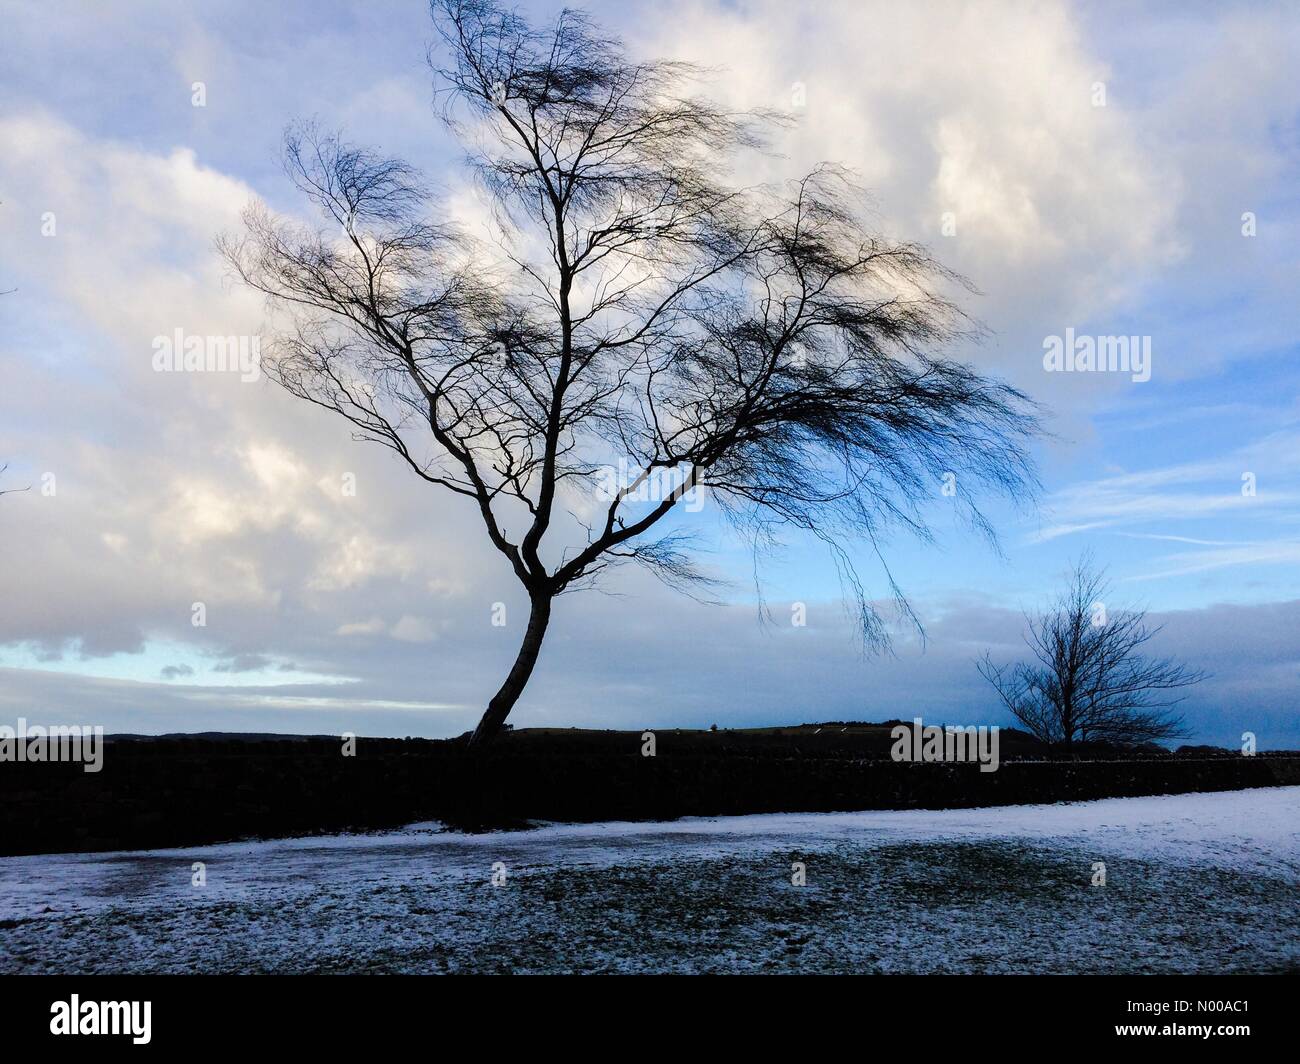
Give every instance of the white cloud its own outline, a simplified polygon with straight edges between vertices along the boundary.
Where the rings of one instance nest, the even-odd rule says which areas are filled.
[[[0,344],[0,370],[8,383],[0,397],[0,449],[27,483],[53,472],[57,494],[26,493],[20,507],[7,507],[8,547],[26,563],[3,574],[5,598],[29,604],[0,618],[0,644],[30,640],[53,651],[76,644],[89,653],[134,650],[165,636],[196,641],[213,650],[260,638],[293,652],[345,624],[359,607],[341,597],[386,582],[429,577],[429,557],[457,559],[434,601],[448,601],[499,565],[494,553],[463,532],[479,520],[472,510],[444,500],[437,522],[428,521],[430,493],[379,449],[354,443],[343,424],[287,396],[266,380],[245,384],[233,375],[153,372],[151,339],[179,327],[192,334],[257,335],[265,325],[261,301],[227,284],[212,247],[215,234],[233,227],[253,192],[246,184],[202,164],[188,148],[158,154],[87,135],[45,112],[0,119],[0,137],[15,148],[0,158],[5,245],[23,267],[5,307],[42,326],[35,352],[8,335]],[[398,616],[406,598],[428,602],[417,584],[384,605]],[[210,623],[200,630],[190,624],[192,603],[205,603]],[[56,212],[57,236],[41,236],[41,212]],[[411,620],[399,628],[407,639],[428,637]],[[345,471],[360,486],[354,497],[341,490]],[[300,618],[286,627],[281,609]]]
[[[416,643],[428,643],[437,639],[437,632],[433,625],[426,619],[410,615],[404,615],[393,626],[390,633],[392,637],[403,642]]]
[[[352,622],[339,626],[336,630],[336,634],[340,636],[371,635],[382,633],[386,627],[385,623],[381,617],[373,617],[368,620],[359,622]]]
[[[1043,516],[1049,523],[1029,536],[1031,542],[1042,542],[1091,530],[1162,522],[1166,524],[1215,517],[1230,517],[1236,522],[1264,517],[1284,517],[1300,500],[1300,489],[1295,476],[1300,467],[1300,439],[1292,429],[1267,435],[1213,460],[1181,463],[1153,469],[1127,472],[1069,486],[1054,493],[1044,502]],[[1174,539],[1168,534],[1148,538]]]
[[[899,5],[888,0],[799,5],[770,0],[726,9],[687,1],[676,6],[676,18],[657,18],[645,51],[690,57],[720,70],[712,88],[738,107],[768,105],[795,115],[799,128],[777,142],[789,159],[772,167],[788,173],[824,159],[853,165],[874,197],[884,226],[929,242],[945,261],[971,276],[987,295],[974,309],[998,331],[1016,343],[1028,319],[1063,329],[1131,300],[1142,280],[1177,255],[1180,241],[1172,226],[1179,192],[1179,177],[1149,145],[1123,96],[1111,93],[1105,107],[1093,107],[1093,83],[1109,76],[1104,62],[1089,53],[1069,5],[944,2]],[[941,231],[943,212],[954,212],[958,233],[946,238]],[[792,108],[791,89],[797,82],[807,89],[804,107]]]

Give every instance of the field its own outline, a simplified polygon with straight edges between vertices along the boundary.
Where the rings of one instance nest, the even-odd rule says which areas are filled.
[[[7,972],[843,972],[1274,972],[1300,969],[1300,786],[1004,808],[761,815],[651,823],[572,824],[468,835],[428,823],[382,834],[331,836],[128,853],[26,856],[0,859],[0,970]],[[791,883],[796,861],[806,867],[806,885]],[[1092,885],[1098,861],[1106,865],[1106,885]],[[194,862],[204,864],[205,885],[193,886]]]

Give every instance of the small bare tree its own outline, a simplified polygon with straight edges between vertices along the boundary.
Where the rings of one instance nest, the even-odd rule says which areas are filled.
[[[859,223],[852,184],[834,167],[821,167],[785,191],[735,187],[727,168],[743,151],[759,148],[772,115],[731,113],[693,93],[696,69],[678,62],[636,62],[578,12],[566,11],[544,31],[487,0],[435,0],[433,16],[450,61],[440,72],[446,120],[468,145],[504,237],[495,257],[432,216],[428,191],[412,168],[302,126],[286,137],[286,171],[322,214],[323,227],[303,227],[250,207],[243,236],[223,238],[221,248],[238,276],[293,313],[294,326],[269,346],[268,371],[288,391],[347,418],[361,438],[389,446],[425,481],[468,500],[530,598],[530,616],[517,659],[473,734],[478,743],[498,732],[533,671],[557,594],[586,585],[614,563],[637,562],[679,588],[701,580],[683,530],[664,520],[692,490],[706,490],[725,515],[758,538],[787,523],[824,539],[848,576],[868,643],[884,640],[884,625],[861,591],[846,544],[894,519],[925,535],[920,507],[948,472],[960,478],[970,518],[988,528],[970,500],[982,485],[1018,497],[1034,486],[1023,442],[1038,426],[1035,408],[1021,393],[934,352],[967,328],[960,310],[939,291],[958,279],[917,247],[871,237]],[[610,470],[630,470],[611,485]]]
[[[995,666],[987,654],[979,666],[1015,719],[1040,740],[1069,748],[1076,739],[1131,745],[1168,740],[1185,734],[1182,718],[1171,710],[1183,698],[1172,693],[1199,682],[1207,674],[1179,665],[1169,658],[1144,658],[1138,653],[1161,629],[1146,626],[1144,611],[1109,611],[1105,604],[1110,589],[1103,573],[1086,557],[1074,568],[1069,587],[1048,611],[1028,619],[1026,642],[1036,660],[1011,666]]]

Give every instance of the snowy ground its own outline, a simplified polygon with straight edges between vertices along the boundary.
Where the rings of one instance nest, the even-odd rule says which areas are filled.
[[[1028,807],[753,816],[643,824],[553,825],[531,831],[465,836],[425,824],[382,835],[321,837],[130,853],[0,858],[0,972],[672,971],[1099,972],[1300,970],[1300,786]],[[806,886],[791,884],[793,862],[806,864]],[[1092,886],[1094,862],[1106,863],[1106,886]],[[206,885],[192,886],[193,862],[205,864]],[[505,885],[491,884],[495,862],[505,865]]]

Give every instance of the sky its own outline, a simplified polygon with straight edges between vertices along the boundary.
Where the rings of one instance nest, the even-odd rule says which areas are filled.
[[[1108,569],[1108,609],[1141,607],[1163,628],[1153,647],[1212,673],[1184,703],[1192,740],[1236,747],[1250,730],[1262,748],[1300,747],[1300,79],[1300,19],[1295,4],[715,3],[590,4],[587,10],[639,57],[685,58],[710,66],[709,92],[731,106],[785,110],[794,121],[746,181],[780,181],[828,160],[850,165],[867,191],[861,209],[885,236],[921,241],[978,289],[963,302],[987,334],[943,352],[1019,386],[1046,407],[1049,434],[1033,446],[1043,490],[1032,507],[987,506],[998,547],[973,534],[939,486],[924,506],[935,540],[888,536],[883,555],[925,628],[898,627],[890,654],[866,655],[855,635],[832,557],[794,534],[757,563],[710,503],[683,518],[705,547],[700,559],[724,584],[713,606],[682,597],[634,570],[559,601],[537,672],[510,720],[517,726],[674,727],[922,717],[948,723],[1009,723],[973,665],[986,651],[1002,662],[1019,657],[1026,613],[1042,607],[1085,551]],[[483,199],[433,104],[432,27],[422,2],[4,3],[0,93],[0,350],[0,489],[30,487],[0,500],[0,722],[101,724],[110,732],[241,731],[447,736],[470,729],[515,656],[527,602],[469,506],[422,483],[385,450],[352,441],[346,423],[257,379],[153,371],[154,337],[173,334],[258,335],[273,327],[262,299],[233,283],[213,244],[256,199],[290,217],[307,211],[279,168],[284,128],[305,118],[423,168],[454,218],[479,218]],[[1071,335],[1147,337],[1150,373],[1048,371],[1044,343]],[[887,597],[887,577],[864,546],[857,560],[869,592]],[[558,8],[529,2],[524,11],[546,21]]]

